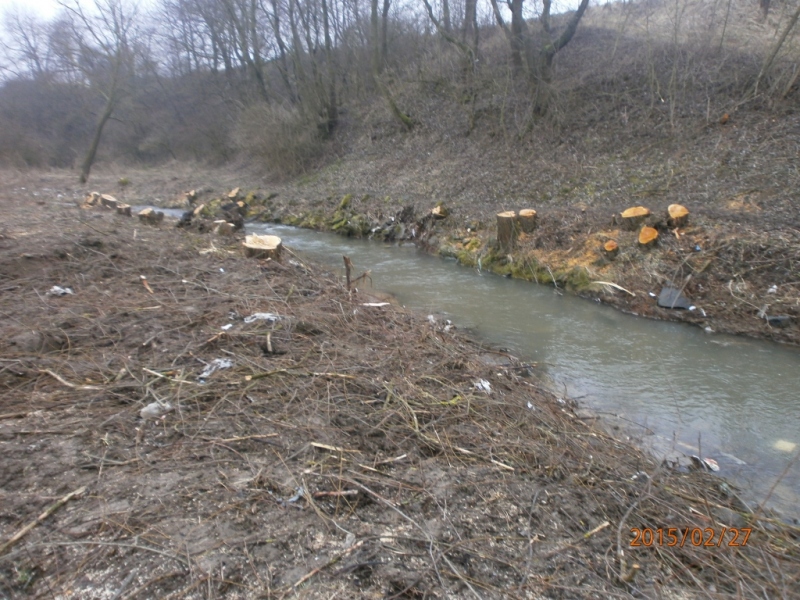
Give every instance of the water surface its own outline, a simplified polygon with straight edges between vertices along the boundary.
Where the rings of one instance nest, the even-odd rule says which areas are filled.
[[[451,319],[458,327],[473,329],[481,338],[506,347],[523,360],[536,362],[559,389],[594,410],[614,414],[639,425],[628,430],[661,457],[680,452],[714,458],[721,467],[721,474],[744,489],[744,497],[760,503],[796,453],[776,448],[781,442],[800,445],[800,351],[773,343],[726,335],[710,334],[690,325],[642,319],[580,298],[557,294],[552,288],[478,272],[407,247],[401,247],[277,225],[250,224],[249,231],[279,235],[286,245],[318,262],[343,272],[342,254],[350,257],[358,273],[370,269],[374,287],[392,294],[404,305]],[[800,497],[800,465],[795,464],[775,488],[770,504],[797,516]]]

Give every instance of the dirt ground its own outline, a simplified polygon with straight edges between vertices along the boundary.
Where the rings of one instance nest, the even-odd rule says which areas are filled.
[[[545,392],[533,366],[396,306],[365,306],[370,299],[287,250],[279,262],[244,259],[238,238],[228,239],[179,230],[166,222],[154,227],[100,208],[80,210],[73,201],[83,190],[51,186],[56,175],[7,174],[0,195],[3,218],[0,246],[0,598],[634,598],[797,598],[800,587],[800,527],[741,501],[732,486],[705,471],[678,464],[656,464],[648,455],[576,414],[574,405]],[[636,546],[634,529],[690,534],[678,545],[666,539]],[[177,195],[185,181],[168,179],[150,184]]]

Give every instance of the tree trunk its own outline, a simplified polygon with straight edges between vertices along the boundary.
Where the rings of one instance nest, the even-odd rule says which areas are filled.
[[[527,27],[524,19],[523,10],[523,4],[524,0],[511,0],[509,6],[511,10],[512,17],[511,26],[511,36],[510,40],[512,64],[516,71],[521,71],[523,67],[523,59],[525,47],[525,35],[527,32]]]
[[[95,160],[98,148],[101,140],[103,129],[113,113],[115,106],[113,92],[107,100],[102,114],[96,126],[90,147],[83,162],[79,179],[81,185],[88,181],[91,169]]]
[[[504,211],[496,215],[497,223],[497,240],[498,246],[503,253],[511,253],[516,246],[519,230],[519,221],[518,223],[516,212],[512,211]]]

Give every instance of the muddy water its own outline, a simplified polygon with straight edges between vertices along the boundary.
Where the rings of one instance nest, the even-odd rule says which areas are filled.
[[[376,289],[392,293],[404,305],[452,320],[459,327],[474,330],[480,337],[508,348],[520,358],[538,363],[556,387],[595,411],[617,416],[620,424],[630,425],[626,432],[661,456],[699,454],[717,460],[721,474],[744,489],[744,496],[759,503],[800,449],[800,352],[774,344],[706,332],[686,325],[641,319],[589,301],[557,293],[551,288],[478,272],[420,252],[411,247],[397,247],[282,226],[251,225],[253,232],[278,234],[288,246],[314,260],[341,271],[343,254],[350,256],[358,272],[369,269]],[[776,487],[769,503],[791,514],[800,515],[800,465],[795,464]]]

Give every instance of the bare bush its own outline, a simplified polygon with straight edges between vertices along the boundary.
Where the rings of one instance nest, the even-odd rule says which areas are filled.
[[[301,113],[298,109],[279,106],[272,106],[261,103],[253,105],[245,110],[240,117],[235,135],[236,144],[244,154],[260,163],[271,173],[278,176],[290,176],[304,172],[323,154],[324,148],[323,135],[315,122]]]

